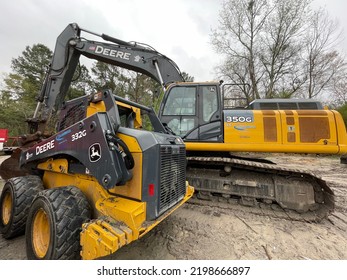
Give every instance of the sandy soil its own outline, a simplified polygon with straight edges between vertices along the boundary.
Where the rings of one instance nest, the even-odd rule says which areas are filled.
[[[177,211],[143,238],[123,248],[104,259],[155,259],[159,260],[182,259],[227,260],[231,259],[262,260],[270,259],[291,260],[315,259],[326,260],[347,260],[347,166],[341,165],[338,157],[325,156],[321,157],[309,155],[267,155],[267,158],[287,166],[305,168],[314,172],[328,181],[336,196],[336,209],[334,213],[320,223],[309,223],[254,214],[250,213],[248,207],[240,206],[233,209],[222,208],[217,205],[204,206],[188,203]],[[25,237],[21,236],[12,240],[6,240],[0,237],[0,259],[26,259],[25,250]],[[0,190],[3,184],[3,180],[0,184]]]

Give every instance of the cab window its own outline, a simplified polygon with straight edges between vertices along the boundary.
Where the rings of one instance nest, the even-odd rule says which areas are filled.
[[[205,86],[202,88],[203,104],[203,118],[204,122],[209,122],[214,113],[217,112],[218,108],[218,101],[217,90],[215,86]]]
[[[163,115],[195,115],[196,107],[195,109],[196,95],[196,88],[194,87],[176,87],[172,88],[168,97],[165,107],[163,111]]]

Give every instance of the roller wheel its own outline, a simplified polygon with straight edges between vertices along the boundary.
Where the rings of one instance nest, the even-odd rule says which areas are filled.
[[[61,259],[69,260],[72,259],[80,259],[80,234],[83,223],[90,219],[91,215],[90,205],[82,192],[75,186],[64,187],[51,189],[40,192],[33,202],[29,212],[26,227],[26,250],[28,259],[52,259],[56,260]]]
[[[0,231],[5,239],[9,239],[15,237],[24,233],[27,218],[31,203],[37,194],[44,189],[40,177],[36,176],[25,176],[21,177],[16,177],[9,179],[5,184],[0,199]]]

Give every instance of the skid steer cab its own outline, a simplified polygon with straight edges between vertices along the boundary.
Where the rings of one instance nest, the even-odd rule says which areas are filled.
[[[193,195],[194,189],[186,183],[186,169],[185,146],[180,137],[167,134],[151,109],[114,96],[110,90],[101,93],[82,97],[65,103],[59,116],[57,133],[21,151],[20,166],[28,175],[10,178],[5,184],[0,199],[0,230],[3,236],[8,239],[26,233],[26,249],[28,259],[94,259],[114,253],[120,248],[143,236],[177,209]],[[153,124],[154,131],[143,130],[135,115],[143,111],[148,114]],[[122,108],[118,110],[116,99],[122,102]]]

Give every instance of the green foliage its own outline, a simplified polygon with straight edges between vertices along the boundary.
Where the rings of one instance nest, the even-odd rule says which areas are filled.
[[[193,82],[194,81],[194,77],[189,75],[188,73],[184,72],[182,72],[182,76],[185,82]]]
[[[1,108],[0,121],[0,126],[4,128],[8,128],[11,136],[15,136],[26,132],[26,125],[25,120],[32,115],[35,109],[36,105],[35,97],[37,92],[37,85],[30,82],[30,80],[18,74],[11,73],[4,79],[5,89],[1,91],[0,96],[0,104]]]
[[[36,44],[31,47],[27,46],[20,57],[11,60],[11,67],[14,72],[7,74],[3,81],[4,86],[0,93],[0,107],[1,105],[0,127],[9,129],[10,135],[14,136],[23,134],[27,132],[27,127],[26,120],[33,116],[37,103],[36,99],[44,82],[45,76],[53,53],[49,48],[41,44]],[[88,69],[82,65],[77,70],[75,74],[74,80],[67,94],[67,98],[71,99],[82,95],[89,90],[89,86],[91,78]]]
[[[50,61],[52,56],[52,52],[49,48],[42,44],[36,44],[31,47],[27,46],[20,56],[16,59],[12,59],[12,68],[14,72],[28,79],[31,83],[36,84],[39,89],[44,79],[46,68]]]
[[[9,129],[10,135],[16,135],[26,133],[26,125],[25,121],[28,117],[32,116],[36,106],[36,98],[43,82],[47,65],[49,64],[52,53],[47,47],[41,44],[36,44],[31,47],[27,46],[20,57],[12,60],[11,66],[14,72],[9,74],[4,79],[4,88],[0,93],[0,103],[1,107],[0,126]]]
[[[113,93],[121,97],[127,98],[132,101],[148,106],[153,107],[158,96],[158,91],[161,87],[154,80],[142,74],[131,71],[115,66],[98,61],[92,66],[91,71],[93,78],[90,83],[91,90],[96,92],[105,89],[111,89]]]
[[[21,106],[21,104],[17,101],[12,99],[11,94],[12,93],[7,92],[3,92],[0,97],[0,106],[1,110],[0,117],[0,128],[8,128],[10,136],[15,136],[20,134],[24,132],[22,130],[23,124],[23,114],[25,114],[25,110]]]
[[[124,94],[122,92],[122,83],[124,82],[120,74],[118,67],[98,61],[94,63],[91,69],[91,72],[94,78],[90,83],[91,87],[94,91],[99,91],[105,89],[111,89],[115,91],[119,92],[119,95],[124,97]]]
[[[67,95],[66,99],[69,100],[91,93],[91,87],[92,79],[89,73],[89,71],[87,67],[83,65],[80,65],[76,70],[70,87],[67,93]]]

